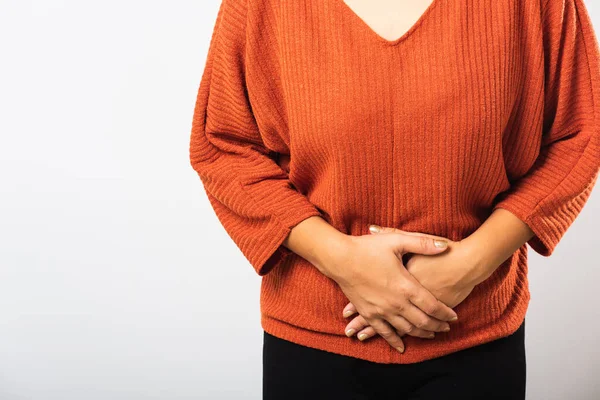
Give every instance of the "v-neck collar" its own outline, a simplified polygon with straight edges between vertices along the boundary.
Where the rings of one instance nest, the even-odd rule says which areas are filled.
[[[437,5],[444,0],[433,0],[416,21],[398,38],[391,40],[385,38],[378,33],[364,20],[343,0],[331,0],[338,4],[344,13],[348,15],[355,25],[357,25],[369,35],[385,45],[394,46],[404,41],[419,28],[419,27],[431,13]]]

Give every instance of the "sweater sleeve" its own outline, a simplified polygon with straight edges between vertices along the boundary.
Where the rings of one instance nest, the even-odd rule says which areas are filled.
[[[498,197],[494,207],[507,209],[526,223],[535,234],[527,243],[541,256],[550,256],[587,201],[596,182],[600,167],[600,54],[596,37],[587,11],[582,0],[547,0],[542,12],[545,73],[544,112],[544,127],[539,155],[529,171]]]
[[[293,227],[310,216],[321,215],[320,210],[298,191],[289,178],[289,173],[277,163],[278,153],[265,143],[282,143],[282,139],[273,137],[277,132],[273,125],[258,124],[253,108],[260,107],[262,113],[279,109],[278,105],[272,103],[273,95],[268,93],[249,93],[249,84],[247,44],[256,42],[257,38],[249,38],[246,28],[247,12],[247,0],[222,0],[211,37],[204,70],[199,85],[193,117],[189,151],[191,165],[200,178],[209,201],[216,215],[228,234],[259,275],[264,276],[294,253],[282,244]],[[262,116],[261,121],[269,121],[268,117]],[[271,119],[278,120],[276,114]]]

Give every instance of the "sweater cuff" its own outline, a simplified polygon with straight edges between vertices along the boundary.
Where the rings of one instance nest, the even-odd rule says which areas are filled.
[[[578,195],[571,198],[568,201],[557,204],[550,202],[541,202],[536,206],[531,204],[523,193],[513,192],[499,201],[495,203],[493,209],[502,208],[509,211],[523,222],[527,224],[534,234],[527,242],[532,249],[539,254],[545,257],[551,256],[558,244],[581,211],[586,203],[599,175],[596,174],[585,188]]]
[[[283,221],[279,220],[275,217],[270,221],[269,228],[265,231],[267,235],[264,244],[253,255],[249,261],[252,264],[259,276],[263,276],[285,263],[288,258],[296,254],[281,243],[286,239],[293,227],[311,216],[321,216],[321,214],[315,207],[307,207],[304,209],[296,209]]]

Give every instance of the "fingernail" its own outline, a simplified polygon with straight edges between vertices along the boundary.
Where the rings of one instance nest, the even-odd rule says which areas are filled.
[[[358,339],[362,341],[362,340],[366,339],[367,335],[368,334],[362,333],[361,333],[358,335]]]
[[[435,335],[434,333],[431,333],[428,338],[432,339],[436,336]]]
[[[435,247],[442,248],[443,248],[447,247],[448,243],[448,242],[444,240],[434,239],[434,243]]]
[[[344,312],[343,315],[345,317],[347,317],[353,314],[353,311],[352,310],[348,310]]]
[[[446,332],[450,331],[450,327],[449,326],[445,326],[443,329],[444,332]]]
[[[400,353],[404,353],[404,348],[402,347],[398,347],[396,348]]]
[[[455,321],[459,318],[456,316],[455,316],[448,321]]]
[[[376,233],[380,232],[381,228],[379,225],[371,224],[370,226],[369,224],[369,229],[372,233]]]
[[[347,332],[345,332],[348,337],[352,336],[355,332],[355,330],[351,328],[347,330],[345,331]]]

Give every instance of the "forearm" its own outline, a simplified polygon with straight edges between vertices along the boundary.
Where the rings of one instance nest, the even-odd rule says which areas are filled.
[[[328,223],[322,218],[318,216],[312,216],[302,221],[292,228],[291,232],[282,244],[311,263],[321,272],[328,277],[333,278],[337,272],[331,268],[332,264],[330,261],[335,254],[343,251],[348,242],[349,236],[339,231]]]
[[[505,209],[497,208],[478,229],[466,238],[461,241],[469,247],[475,262],[473,268],[470,272],[471,278],[477,284],[485,280],[505,261],[519,248],[531,238],[534,234],[527,224]]]

